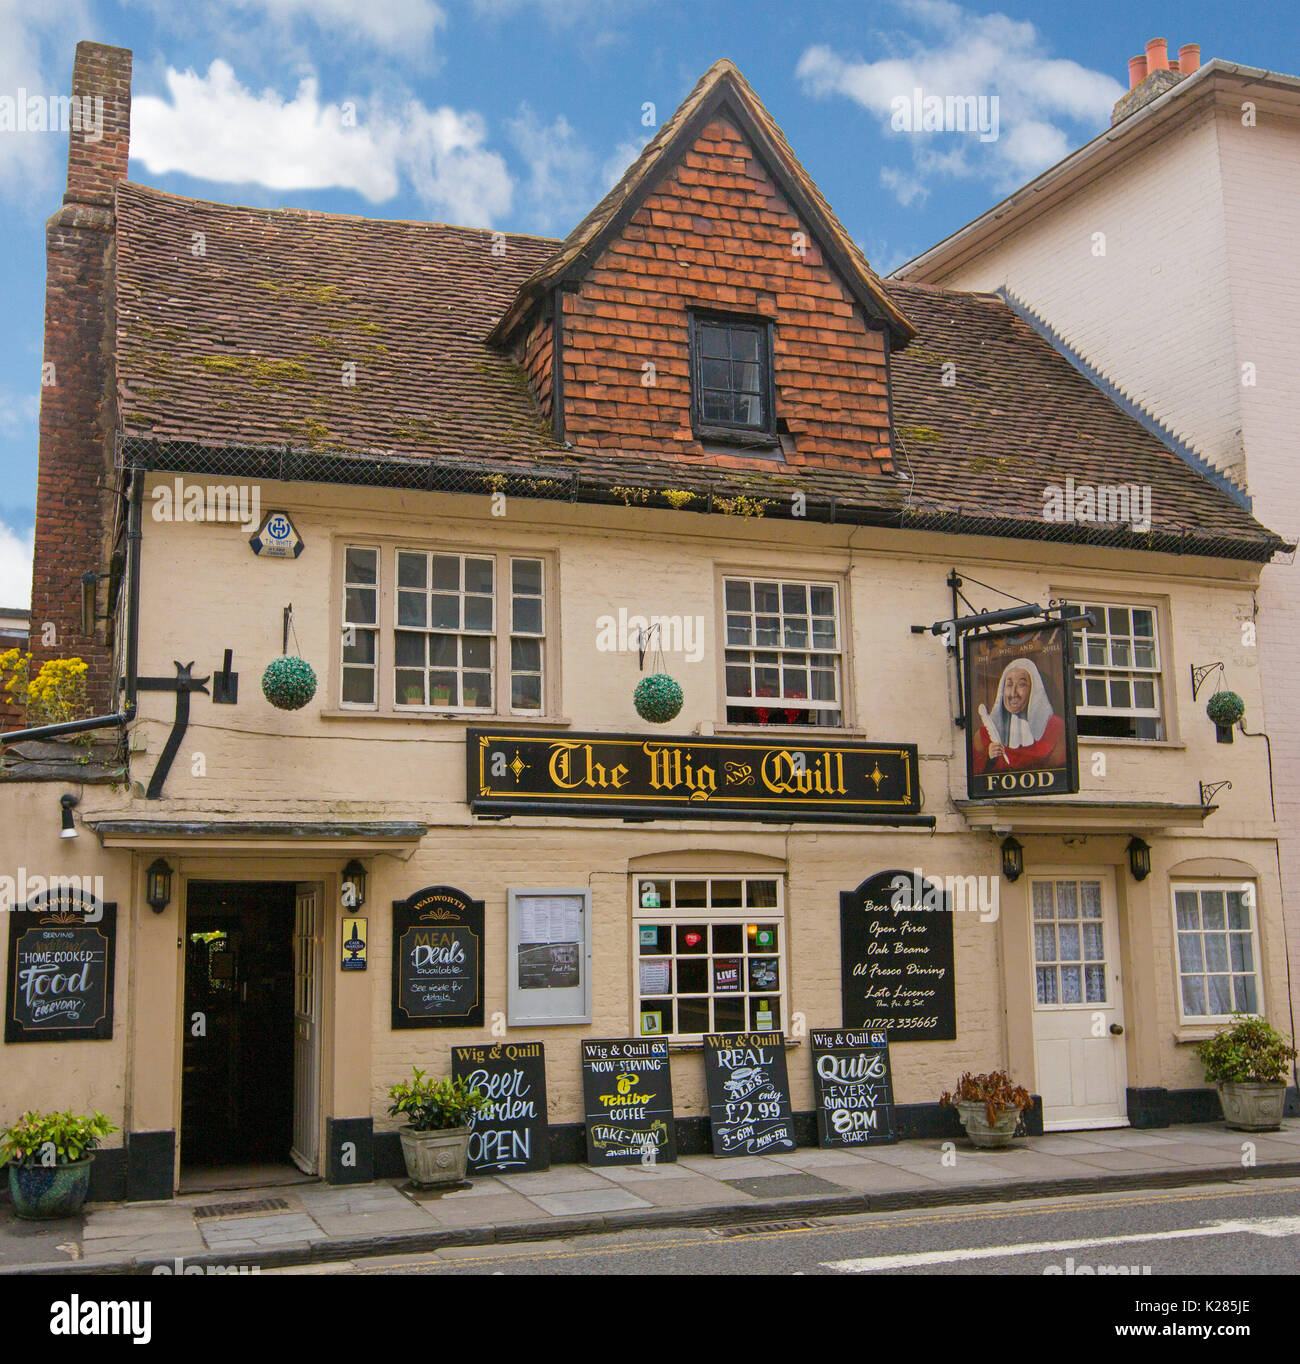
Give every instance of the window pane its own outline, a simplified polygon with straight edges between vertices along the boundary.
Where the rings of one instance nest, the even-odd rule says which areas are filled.
[[[677,1030],[679,1034],[702,1034],[711,1031],[709,1016],[709,1002],[707,998],[678,998],[677,1005]]]
[[[1057,882],[1057,909],[1058,917],[1062,919],[1078,919],[1078,888],[1076,883],[1071,881]]]
[[[443,634],[428,635],[429,658],[430,664],[442,668],[455,668],[458,663],[458,636]]]
[[[1086,919],[1098,919],[1102,918],[1101,886],[1099,882],[1087,881],[1080,883],[1081,905],[1082,916]]]
[[[699,336],[701,355],[708,357],[728,357],[730,352],[728,334],[727,329],[718,326],[706,325],[701,325],[699,329]]]
[[[377,592],[372,588],[356,588],[348,587],[345,593],[345,620],[357,624],[377,624]]]
[[[1204,965],[1201,947],[1201,938],[1199,934],[1189,933],[1180,933],[1178,937],[1180,969],[1185,972],[1202,971]]]
[[[1084,923],[1083,928],[1083,938],[1084,960],[1095,962],[1105,961],[1102,927],[1099,923]]]
[[[1039,1004],[1053,1004],[1058,1002],[1056,971],[1055,967],[1041,967],[1036,968],[1037,997]]]
[[[760,356],[760,334],[754,328],[733,328],[731,336],[731,348],[733,357],[740,360],[749,361],[757,361]]]
[[[1077,961],[1081,960],[1079,925],[1062,923],[1059,927],[1059,956],[1062,961]]]
[[[464,706],[489,710],[492,704],[491,677],[489,673],[464,672],[462,689]]]
[[[459,591],[461,586],[460,575],[460,560],[458,556],[435,555],[433,559],[433,587],[440,590]]]
[[[754,908],[769,907],[774,908],[777,904],[777,883],[773,881],[749,881],[746,885],[747,906]]]
[[[1081,982],[1081,968],[1076,965],[1063,965],[1059,967],[1061,986],[1061,1004],[1069,1004],[1083,1002]]]
[[[395,661],[400,666],[424,667],[426,661],[425,650],[425,636],[400,631],[395,634]]]
[[[514,559],[511,566],[512,576],[512,591],[518,595],[541,596],[542,564],[540,560],[532,559]]]
[[[1203,924],[1206,929],[1223,929],[1225,925],[1225,915],[1224,894],[1220,891],[1204,891],[1201,896]]]
[[[465,613],[465,630],[491,630],[493,625],[493,602],[491,597],[468,596],[464,599]]]
[[[1032,886],[1033,915],[1035,919],[1051,919],[1053,915],[1053,888],[1051,882],[1035,881]]]
[[[728,696],[743,697],[751,696],[750,677],[749,668],[728,667],[726,670],[726,688]]]
[[[1224,934],[1204,934],[1204,951],[1207,971],[1225,972],[1228,968],[1228,950],[1227,939]]]
[[[399,625],[423,628],[427,626],[427,597],[421,592],[398,591],[398,609],[397,620]]]
[[[513,638],[511,642],[511,665],[514,670],[539,672],[541,668],[542,645],[540,640],[528,638]]]
[[[442,594],[435,594],[432,598],[432,617],[430,623],[433,628],[457,630],[461,628],[460,605],[460,597]]]
[[[725,587],[725,604],[728,611],[736,611],[749,612],[751,603],[751,591],[749,581],[727,580]]]
[[[1233,978],[1235,1009],[1240,1012],[1249,1013],[1259,1013],[1255,980],[1253,976],[1238,976]]]
[[[494,560],[486,558],[465,558],[465,581],[464,585],[466,593],[491,594],[494,590]]]
[[[514,674],[511,680],[511,701],[512,709],[537,711],[541,710],[541,676],[534,674]]]
[[[426,700],[424,685],[426,675],[421,671],[406,670],[398,669],[395,674],[395,700],[398,705],[422,705]]]
[[[713,949],[717,952],[738,954],[744,950],[745,937],[742,925],[737,923],[730,924],[714,924],[712,930]]]
[[[342,656],[345,663],[362,663],[373,664],[375,660],[376,635],[374,631],[364,630],[352,630],[350,643],[345,639]]]
[[[1226,895],[1228,926],[1233,929],[1244,930],[1250,928],[1250,914],[1241,891],[1228,891]]]
[[[746,1030],[746,1001],[743,995],[736,996],[716,996],[714,1000],[714,1029],[719,1032],[742,1031]]]
[[[710,889],[711,905],[715,908],[739,908],[743,906],[742,886],[740,881],[713,880]],[[718,925],[714,927],[715,941],[721,929]]]
[[[1106,1003],[1105,971],[1102,966],[1089,965],[1085,967],[1086,1002],[1093,1003]]]
[[[462,666],[466,668],[487,669],[491,664],[491,641],[486,638],[463,637],[461,641]]]
[[[707,887],[705,881],[695,880],[690,881],[678,880],[675,885],[675,903],[678,908],[685,908],[704,907],[707,903]]]
[[[708,975],[708,960],[702,957],[695,959],[682,959],[677,962],[677,992],[681,994],[706,994],[709,988]]]
[[[377,550],[361,548],[348,548],[345,552],[345,580],[350,583],[377,584]]]
[[[1196,893],[1191,891],[1179,891],[1175,893],[1176,916],[1178,929],[1196,929],[1200,927],[1197,897]]]
[[[358,704],[373,704],[375,697],[375,675],[373,670],[343,667],[342,699],[345,703]]]
[[[1055,928],[1050,924],[1036,923],[1034,927],[1035,957],[1037,962],[1052,962],[1056,960]]]
[[[703,924],[680,924],[676,926],[675,939],[675,949],[678,954],[693,954],[706,955],[708,948],[708,933],[707,926]]]
[[[399,587],[417,588],[422,589],[427,588],[427,557],[423,554],[408,553],[399,551],[397,555],[397,582]]]
[[[724,359],[706,359],[702,361],[701,367],[702,383],[707,388],[723,391],[729,389],[731,368],[729,362]]]
[[[540,598],[516,597],[513,601],[513,630],[520,633],[536,635],[540,634],[542,629],[542,603]]]
[[[1230,963],[1233,970],[1243,972],[1253,972],[1253,955],[1251,938],[1248,933],[1234,933],[1229,936],[1229,945]]]
[[[1183,990],[1183,1005],[1185,1016],[1202,1016],[1206,1014],[1204,983],[1203,977],[1197,976],[1189,976],[1183,978],[1182,986]]]
[[[1231,978],[1225,975],[1212,975],[1207,978],[1207,1005],[1209,1013],[1224,1015],[1231,1013],[1232,1005]]]

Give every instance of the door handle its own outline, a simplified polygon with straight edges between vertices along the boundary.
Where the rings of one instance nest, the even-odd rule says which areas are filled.
[[[1116,1023],[1112,1023],[1109,1027],[1109,1031],[1112,1035],[1119,1036],[1123,1034],[1124,1030],[1123,1025]]]

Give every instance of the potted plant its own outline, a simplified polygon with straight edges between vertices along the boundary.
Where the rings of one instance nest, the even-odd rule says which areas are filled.
[[[8,1164],[10,1193],[17,1216],[32,1221],[72,1216],[79,1212],[87,1195],[94,1147],[108,1134],[117,1130],[106,1115],[96,1112],[87,1118],[69,1112],[45,1114],[27,1111],[0,1138],[0,1159]]]
[[[427,1188],[460,1183],[465,1179],[470,1135],[470,1120],[491,1105],[479,1089],[470,1087],[462,1078],[432,1080],[420,1068],[413,1068],[413,1078],[389,1088],[389,1116],[406,1116],[408,1122],[398,1129],[408,1174],[416,1187]]]
[[[431,700],[433,705],[438,706],[445,706],[449,704],[450,700],[450,687],[446,685],[433,685],[431,692]]]
[[[1234,1130],[1265,1131],[1280,1128],[1286,1093],[1286,1066],[1298,1056],[1295,1048],[1263,1018],[1234,1014],[1232,1026],[1197,1044],[1195,1052],[1206,1068],[1206,1081],[1216,1084],[1227,1127]]]
[[[1218,742],[1230,744],[1233,740],[1233,727],[1241,721],[1244,715],[1244,702],[1238,694],[1229,690],[1219,690],[1212,694],[1207,703],[1206,708],[1207,715],[1216,724],[1216,735]]]
[[[424,701],[424,694],[422,686],[415,684],[409,684],[404,689],[404,703],[410,705],[421,705]]]
[[[988,1074],[964,1073],[957,1083],[955,1094],[946,1092],[940,1098],[941,1107],[956,1106],[971,1144],[984,1149],[1009,1147],[1013,1142],[1022,1111],[1032,1107],[1034,1099],[1026,1089],[1014,1084],[1004,1071],[995,1071]]]
[[[463,687],[463,698],[462,705],[467,708],[472,707],[477,707],[478,703],[478,689],[473,686],[467,685]]]

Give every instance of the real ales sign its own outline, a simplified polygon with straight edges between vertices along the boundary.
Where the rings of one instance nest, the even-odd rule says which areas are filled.
[[[113,1026],[116,905],[70,896],[51,902],[44,896],[10,912],[4,1042],[9,1043],[111,1039]]]
[[[582,1041],[583,1084],[588,1158],[588,1164],[656,1164],[676,1161],[675,1129],[668,1044],[662,1040],[620,1039]]]
[[[1079,790],[1071,634],[1068,624],[1054,623],[1025,629],[972,635],[965,640],[965,671],[968,795],[975,800],[1075,793]]]
[[[393,902],[391,1026],[395,1029],[438,1027],[482,1027],[484,1023],[484,905],[450,886],[433,886],[417,892],[406,900]]]
[[[891,1042],[949,1040],[956,1038],[954,929],[951,898],[941,887],[910,872],[886,871],[866,879],[856,890],[840,893],[842,1020],[844,1028],[887,1034]]]
[[[887,1037],[883,1033],[812,1029],[810,1034],[816,1093],[819,1146],[828,1147],[894,1143],[892,1087]]]
[[[796,1149],[783,1035],[778,1031],[704,1036],[706,1088],[709,1102],[713,1155],[727,1157]]]
[[[452,1047],[452,1075],[464,1079],[471,1088],[477,1088],[491,1101],[489,1110],[472,1118],[468,1166],[471,1173],[510,1173],[549,1169],[550,1157],[544,1048],[542,1043],[496,1043],[491,1045]]]

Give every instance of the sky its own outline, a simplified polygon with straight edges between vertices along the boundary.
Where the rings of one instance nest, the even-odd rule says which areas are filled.
[[[27,605],[35,509],[44,287],[44,222],[60,205],[66,171],[67,133],[14,130],[3,122],[4,97],[67,94],[76,41],[90,39],[131,48],[134,54],[131,179],[179,194],[234,203],[453,223],[561,237],[584,216],[715,59],[735,60],[874,267],[886,274],[1107,128],[1112,104],[1127,88],[1127,62],[1152,36],[1200,44],[1202,56],[1300,74],[1300,19],[1292,5],[1226,6],[1220,0],[960,3],[955,0],[219,0],[0,0],[0,421],[0,607]],[[909,131],[893,101],[919,88],[926,93],[997,96],[997,124],[980,131]]]

